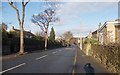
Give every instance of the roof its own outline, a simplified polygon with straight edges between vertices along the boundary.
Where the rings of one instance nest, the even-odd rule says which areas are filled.
[[[93,33],[92,31],[92,34],[97,33],[97,31],[96,29]]]
[[[33,32],[32,34],[31,31],[24,31],[25,36],[27,34],[28,35],[30,35],[34,36]],[[16,31],[19,32],[21,31],[18,29],[14,29],[15,33]]]

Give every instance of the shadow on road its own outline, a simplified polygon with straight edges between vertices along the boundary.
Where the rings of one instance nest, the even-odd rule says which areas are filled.
[[[84,65],[84,69],[86,73],[86,75],[95,75],[95,73],[94,68],[90,65],[92,64],[88,63]]]

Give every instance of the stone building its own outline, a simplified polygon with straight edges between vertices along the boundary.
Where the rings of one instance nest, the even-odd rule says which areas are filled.
[[[115,21],[109,21],[105,22],[102,26],[101,25],[97,31],[93,32],[92,36],[94,37],[92,38],[98,38],[99,43],[101,44],[105,44],[116,43],[120,43],[120,20],[119,22],[120,19],[116,19]]]
[[[99,30],[97,30],[93,32],[92,33],[92,39],[97,40],[98,40],[98,33],[96,32]]]
[[[20,30],[19,29],[15,29],[13,25],[12,28],[11,27],[10,32],[17,34],[16,35],[16,37],[20,37]],[[32,31],[24,31],[24,38],[33,38],[31,37],[36,36],[32,33],[30,32]]]
[[[115,39],[116,43],[120,43],[120,20],[118,24],[117,22],[115,25]]]

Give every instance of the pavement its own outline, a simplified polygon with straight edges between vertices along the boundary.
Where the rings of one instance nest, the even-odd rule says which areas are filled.
[[[85,53],[83,51],[79,50],[77,50],[77,56],[76,60],[78,60],[76,62],[75,73],[85,73],[84,66],[85,64],[90,63],[93,68],[94,68],[96,74],[97,73],[110,73],[106,68],[92,57],[90,56],[85,55]]]
[[[30,53],[20,56],[6,58],[1,60],[2,62],[2,71],[0,72],[1,74],[8,73],[69,73],[73,75],[76,73],[85,73],[84,69],[83,68],[85,64],[89,62],[93,67],[95,71],[95,73],[111,73],[105,69],[103,65],[102,65],[94,59],[92,57],[88,56],[85,55],[80,49],[75,46],[73,47],[63,48],[53,49],[55,50],[50,50],[39,52],[40,51],[36,52]]]

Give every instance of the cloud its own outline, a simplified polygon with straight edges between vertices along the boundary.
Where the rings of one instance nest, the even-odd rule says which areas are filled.
[[[82,19],[80,17],[85,14],[89,13],[93,13],[102,11],[110,9],[117,7],[119,7],[117,5],[119,4],[115,2],[76,2],[78,3],[74,2],[69,2],[61,4],[62,6],[59,8],[58,13],[57,11],[59,18],[60,16],[61,22],[58,24],[66,24],[68,21],[68,23],[72,21],[74,19]]]
[[[115,2],[76,2],[78,3],[74,2],[66,2],[68,3],[64,3],[61,7],[58,13],[60,14],[58,15],[62,14],[60,15],[67,15],[72,16],[69,14],[74,14],[72,15],[76,14],[85,13],[96,12],[110,8],[117,7],[119,7],[117,5],[119,4]]]
[[[66,31],[70,31],[76,36],[84,35],[82,36],[84,36],[88,34],[90,30],[91,31],[95,31],[93,30],[97,29],[97,26],[95,27],[91,25],[91,26],[86,25],[85,23],[81,25],[82,20],[85,20],[81,18],[84,18],[82,17],[81,16],[88,13],[93,13],[103,11],[104,13],[104,10],[107,10],[111,8],[111,9],[117,7],[117,3],[115,2],[66,2],[64,3],[60,3],[59,6],[59,10],[57,12],[57,16],[61,17],[60,18],[60,22],[56,23],[60,26],[55,26],[56,31],[56,35],[58,36],[65,32]],[[34,30],[34,33],[41,30],[39,27],[40,26],[36,26],[32,23],[30,24],[30,28],[33,32]]]
[[[87,22],[88,19],[85,21],[82,16],[86,14],[93,13],[91,14],[102,12],[102,15],[104,11],[109,9],[113,9],[118,7],[118,3],[116,2],[66,2],[68,3],[63,3],[59,10],[58,9],[58,13],[57,11],[59,18],[60,16],[60,21],[59,25],[64,25],[64,30],[63,28],[62,31],[67,31],[69,30],[73,32],[74,35],[79,35],[80,33],[80,32],[84,34],[82,35],[86,35],[89,31],[94,31],[97,27],[97,26],[95,27],[91,25],[91,27],[87,27],[89,26],[84,23],[82,26],[84,27],[79,26],[81,25],[80,24],[82,21],[83,19],[85,23],[86,22]],[[94,18],[92,18],[93,20],[94,22]],[[68,26],[68,28],[66,27],[65,26]],[[66,30],[65,28],[66,28],[68,29]],[[79,28],[80,27],[82,28]]]

